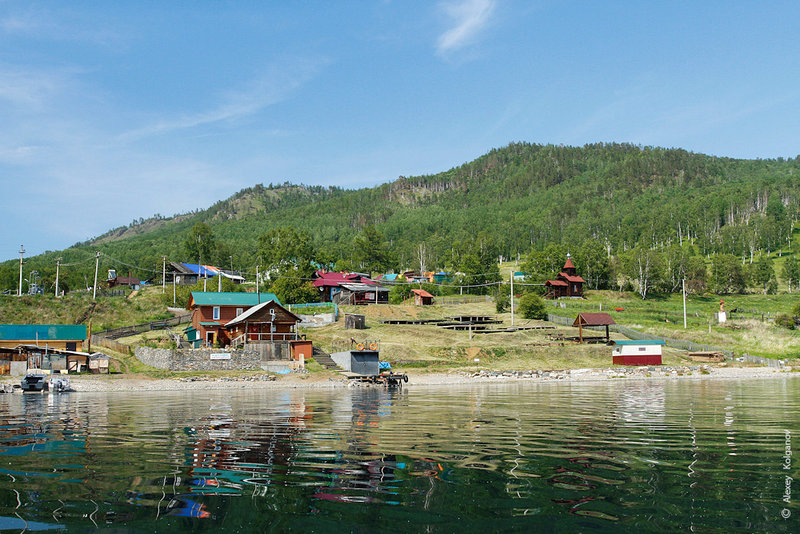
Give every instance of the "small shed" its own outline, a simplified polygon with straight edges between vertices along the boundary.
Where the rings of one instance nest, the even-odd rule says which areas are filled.
[[[614,364],[621,365],[662,365],[662,347],[666,342],[662,340],[617,340],[612,351],[612,359]]]
[[[422,289],[412,289],[411,291],[414,295],[415,305],[417,306],[432,305],[434,302],[434,296],[428,292]]]
[[[366,329],[365,316],[358,314],[345,314],[345,329]]]
[[[572,326],[579,328],[579,342],[583,343],[584,339],[583,332],[583,327],[600,327],[605,326],[605,340],[607,343],[610,339],[609,330],[609,326],[616,324],[612,317],[607,313],[580,313],[576,318]]]
[[[351,350],[331,353],[331,358],[341,368],[348,372],[360,375],[373,376],[380,374],[379,367],[379,351],[366,348],[363,350]]]
[[[313,353],[313,345],[312,341],[306,340],[295,340],[289,342],[292,360],[299,362],[299,367],[304,369],[305,361],[311,358]]]

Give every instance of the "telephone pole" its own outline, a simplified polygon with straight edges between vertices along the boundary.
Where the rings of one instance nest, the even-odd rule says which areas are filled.
[[[166,293],[165,292],[165,283],[166,277],[165,272],[166,256],[162,256],[162,294]]]
[[[514,270],[512,269],[510,273],[510,294],[511,292],[510,298],[511,320],[511,326],[514,327],[514,291],[513,287],[514,275]]]
[[[93,300],[96,300],[96,296],[97,278],[98,274],[99,262],[100,253],[98,250],[96,253],[96,264],[94,277],[93,292]]]
[[[21,297],[22,295],[22,282],[23,260],[23,256],[25,252],[23,245],[22,244],[19,253],[20,253],[19,272],[19,285],[18,296]]]
[[[687,327],[686,303],[685,277],[682,281],[683,304],[683,315],[684,329],[688,328]]]
[[[63,259],[60,257],[58,258],[57,259],[57,266],[55,284],[55,296],[58,297],[59,295],[58,287],[59,285],[59,277],[60,261]]]

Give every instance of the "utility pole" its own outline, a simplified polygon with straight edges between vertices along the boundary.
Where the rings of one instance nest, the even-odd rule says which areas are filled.
[[[685,279],[685,277],[682,281],[683,304],[683,311],[684,329],[688,328],[687,327],[686,301]]]
[[[166,256],[162,256],[162,294],[166,293],[165,292],[165,278],[166,280],[165,272]]]
[[[96,300],[96,296],[97,278],[98,274],[99,262],[100,253],[98,250],[96,253],[96,264],[94,277],[93,294],[93,300]]]
[[[510,290],[511,294],[510,296],[511,318],[511,326],[514,327],[514,290],[513,286],[514,276],[514,272],[513,268],[510,272]]]
[[[173,272],[173,305],[177,304],[176,303],[176,286],[175,275]]]
[[[58,258],[57,259],[57,267],[55,285],[55,296],[58,297],[59,295],[58,287],[59,285],[59,279],[60,261],[63,259],[60,257]]]
[[[220,270],[217,274],[218,278],[218,292],[222,292],[221,291],[222,275]]]
[[[19,253],[20,253],[19,274],[19,285],[18,296],[21,297],[22,295],[22,272],[23,268],[22,266],[24,262],[23,261],[23,256],[25,252],[25,251],[22,244]]]

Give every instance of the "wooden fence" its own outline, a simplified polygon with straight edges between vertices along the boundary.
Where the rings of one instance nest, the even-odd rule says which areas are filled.
[[[186,314],[169,318],[135,325],[116,328],[93,333],[93,337],[95,336],[110,339],[116,339],[155,330],[161,330],[190,321],[192,316],[191,314]]]

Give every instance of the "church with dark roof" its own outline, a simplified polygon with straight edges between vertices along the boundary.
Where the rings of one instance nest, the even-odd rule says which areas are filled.
[[[557,276],[555,280],[549,280],[545,282],[546,292],[546,298],[555,299],[563,297],[570,297],[583,298],[583,289],[584,279],[576,274],[576,269],[571,259],[570,254],[567,254],[567,258],[562,270]]]

